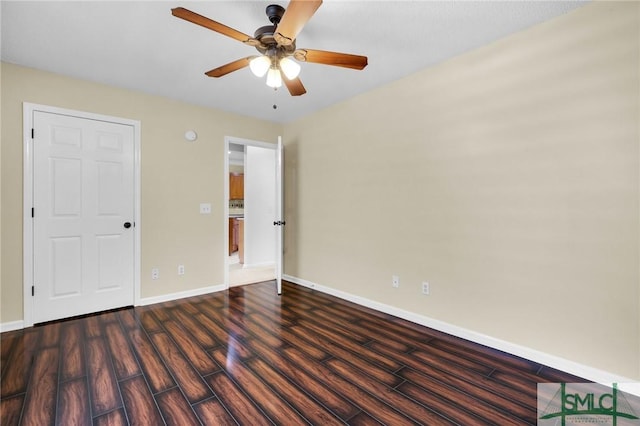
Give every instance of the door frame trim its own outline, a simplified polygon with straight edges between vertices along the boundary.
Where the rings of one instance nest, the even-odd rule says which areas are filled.
[[[141,231],[140,208],[140,142],[141,136],[140,121],[123,118],[32,103],[24,102],[23,107],[23,327],[31,327],[34,323],[34,299],[31,295],[31,288],[34,284],[33,279],[33,223],[31,215],[31,211],[33,204],[33,176],[34,172],[33,159],[33,140],[30,133],[34,125],[33,121],[34,113],[38,111],[100,121],[105,121],[125,125],[132,126],[134,131],[134,219],[135,223],[134,232],[134,293],[133,302],[135,306],[140,304],[140,280],[141,254],[140,239]]]

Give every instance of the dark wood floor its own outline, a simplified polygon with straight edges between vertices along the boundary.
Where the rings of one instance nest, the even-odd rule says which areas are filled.
[[[281,298],[275,295],[275,286],[273,282],[233,288],[224,292],[145,307],[120,310],[1,334],[1,425],[187,425],[336,424],[519,425],[536,423],[536,382],[581,381],[561,372],[288,283]]]

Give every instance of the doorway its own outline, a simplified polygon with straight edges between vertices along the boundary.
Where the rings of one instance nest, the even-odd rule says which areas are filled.
[[[225,143],[226,152],[225,171],[225,203],[227,207],[226,223],[228,231],[228,242],[225,252],[226,260],[225,282],[229,287],[274,280],[276,276],[276,262],[275,249],[277,229],[273,226],[276,200],[276,185],[275,167],[277,145],[267,143],[234,138],[226,138]]]

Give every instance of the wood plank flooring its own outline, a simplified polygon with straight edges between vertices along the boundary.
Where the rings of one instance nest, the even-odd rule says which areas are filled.
[[[273,281],[156,305],[118,310],[1,334],[0,425],[255,425],[411,424],[506,425],[536,424],[536,383],[541,382],[584,381],[536,363],[502,353],[286,282],[283,296],[278,298]]]

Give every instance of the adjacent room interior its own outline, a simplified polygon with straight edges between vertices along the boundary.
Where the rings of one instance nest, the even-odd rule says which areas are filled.
[[[229,223],[228,274],[229,286],[236,286],[275,280],[275,232],[272,226],[275,196],[274,192],[275,150],[254,145],[246,141],[242,143],[229,143],[228,158],[229,178]],[[264,222],[265,226],[257,227],[256,223]],[[249,216],[249,223],[244,219]],[[248,251],[248,259],[244,255]]]
[[[262,2],[1,2],[0,319],[2,367],[1,424],[77,422],[127,424],[145,416],[158,424],[285,424],[288,419],[315,424],[537,424],[536,384],[578,381],[631,384],[640,382],[640,3],[632,1],[540,2],[324,2],[302,30],[296,46],[366,55],[369,62],[325,67],[317,51],[287,52],[301,67],[300,75],[275,90],[249,70],[252,57],[268,54],[252,31],[267,24]],[[127,264],[120,264],[121,251],[105,230],[96,256],[115,271],[131,271],[126,307],[36,326],[42,293],[34,277],[72,277],[74,270],[34,272],[33,234],[50,232],[31,203],[32,183],[37,181],[47,210],[71,217],[76,197],[50,199],[66,170],[87,177],[71,160],[56,163],[54,151],[29,162],[40,135],[27,125],[38,108],[79,113],[98,123],[111,116],[132,129],[129,161],[106,156],[96,179],[113,177],[130,166],[129,217],[120,217],[96,201],[118,224],[118,235],[128,235]],[[281,136],[284,155],[282,296],[277,294],[273,278],[278,274],[269,239],[251,237],[274,232],[271,189],[250,190],[250,179],[273,185],[273,179],[253,176],[246,150],[276,143]],[[180,5],[249,33],[247,45],[171,14]],[[80,242],[53,234],[55,249],[86,253]],[[120,148],[120,139],[102,139],[99,127],[97,140],[106,150]],[[60,132],[61,145],[73,146],[72,132]],[[41,176],[33,164],[54,164]],[[78,189],[85,179],[68,179],[64,183]]]

